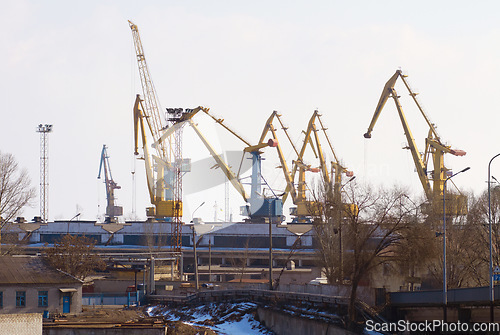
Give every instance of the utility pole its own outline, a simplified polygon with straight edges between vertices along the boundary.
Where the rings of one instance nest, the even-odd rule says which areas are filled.
[[[48,221],[48,188],[49,184],[48,179],[48,133],[52,132],[52,125],[46,124],[45,125],[39,124],[36,131],[40,134],[40,215],[41,219],[44,223]]]

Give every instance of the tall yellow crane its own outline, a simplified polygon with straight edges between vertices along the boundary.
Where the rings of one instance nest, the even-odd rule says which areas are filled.
[[[170,243],[173,251],[181,251],[182,201],[182,173],[186,166],[182,157],[182,123],[180,119],[184,113],[182,109],[174,108],[167,108],[168,119],[162,118],[160,111],[160,106],[152,79],[147,65],[137,25],[128,20],[132,33],[137,59],[143,94],[143,99],[138,94],[134,105],[135,152],[138,156],[138,144],[139,130],[141,134],[146,173],[151,202],[154,206],[146,209],[147,217],[162,221],[170,221],[172,233]],[[162,131],[169,126],[176,130],[174,137],[169,137],[167,141],[163,141],[155,147],[156,155],[148,153],[146,137],[148,132],[155,142],[161,137]],[[147,130],[143,122],[147,122]]]
[[[426,197],[433,207],[433,211],[439,211],[443,206],[438,202],[442,201],[444,184],[447,177],[446,174],[448,170],[444,165],[444,155],[448,153],[457,156],[464,156],[466,151],[453,149],[449,146],[442,143],[434,125],[430,120],[422,108],[416,97],[418,93],[413,92],[404,75],[401,70],[397,70],[393,76],[389,79],[385,85],[370,124],[367,131],[364,135],[365,138],[371,138],[371,134],[383,108],[389,98],[393,98],[401,121],[408,144],[404,149],[410,149],[419,179],[423,187]],[[424,119],[429,127],[428,135],[425,140],[425,149],[422,157],[419,151],[402,108],[398,95],[394,87],[398,78],[401,78],[410,95],[414,101]],[[455,213],[447,211],[451,214],[466,214],[466,206],[455,205]],[[455,202],[465,203],[464,197],[456,197]],[[433,165],[433,170],[428,170],[428,164],[431,158]]]
[[[139,132],[141,133],[143,153],[143,158],[145,162],[146,173],[151,201],[154,207],[147,208],[147,216],[159,219],[173,217],[175,208],[181,206],[183,203],[177,203],[173,196],[173,185],[171,173],[172,165],[172,147],[165,142],[160,143],[156,148],[156,154],[150,154],[147,145],[147,134],[149,133],[154,142],[161,136],[161,130],[166,128],[166,120],[161,117],[160,106],[155,89],[146,61],[139,32],[137,26],[128,20],[132,32],[137,59],[143,94],[143,96],[137,95],[134,107],[134,121],[135,155],[139,155],[138,148],[138,142]]]

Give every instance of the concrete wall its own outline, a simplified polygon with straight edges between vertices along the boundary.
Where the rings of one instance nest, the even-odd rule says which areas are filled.
[[[25,313],[23,314],[0,314],[0,330],[1,334],[12,334],[35,335],[42,335],[42,314],[38,313]]]
[[[112,235],[104,229],[101,224],[94,221],[75,221],[60,221],[50,222],[46,225],[42,225],[39,229],[33,232],[30,238],[30,243],[40,243],[44,239],[41,235],[54,235],[76,234],[90,236],[98,236],[98,243],[106,243]],[[232,238],[242,236],[264,238],[268,236],[269,228],[269,224],[253,223],[255,224],[235,223],[222,223],[206,222],[205,227],[217,226],[204,236],[201,242],[200,246],[207,246],[210,239],[213,247],[215,236],[222,238]],[[112,236],[111,244],[120,244],[124,243],[124,236],[129,235],[149,235],[153,234],[157,235],[162,234],[166,236],[171,233],[170,223],[147,222],[140,221],[136,222],[130,222],[120,225],[120,229]],[[286,242],[287,249],[292,246],[297,237],[284,227],[279,227],[272,225],[272,233],[275,238],[284,238]],[[312,231],[305,234],[302,238],[302,246],[312,248]],[[191,239],[192,232],[190,226],[182,226],[182,235]],[[25,233],[19,227],[12,225],[12,233],[19,233],[20,238],[24,237]],[[245,248],[242,244],[241,248]]]
[[[329,323],[313,320],[291,315],[273,310],[270,309],[258,308],[258,317],[261,323],[278,335],[313,335],[317,334],[332,335],[355,334]]]

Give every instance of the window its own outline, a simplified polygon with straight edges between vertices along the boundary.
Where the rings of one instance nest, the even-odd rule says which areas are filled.
[[[48,291],[38,291],[38,306],[41,307],[47,307],[48,305]]]
[[[26,305],[26,292],[24,291],[16,291],[16,307],[25,307]]]
[[[3,291],[0,291],[0,308],[3,308]]]

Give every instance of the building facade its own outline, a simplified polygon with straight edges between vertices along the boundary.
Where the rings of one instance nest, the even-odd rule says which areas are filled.
[[[51,268],[43,263],[41,257],[35,256],[0,256],[0,307],[0,314],[39,313],[47,314],[52,313],[60,314],[65,313],[80,313],[82,310],[82,288],[83,282],[65,273]]]

